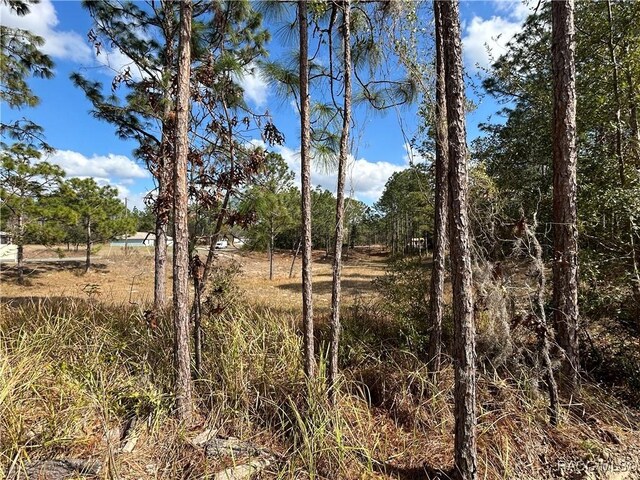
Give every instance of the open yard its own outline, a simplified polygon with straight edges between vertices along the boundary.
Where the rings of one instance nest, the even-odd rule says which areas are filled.
[[[15,264],[2,264],[0,276],[0,296],[5,300],[17,297],[50,298],[57,297],[68,297],[81,298],[96,297],[104,302],[145,304],[153,300],[153,248],[131,248],[126,255],[123,248],[105,245],[97,249],[92,259],[92,270],[86,274],[81,273],[84,262],[83,251],[63,248],[47,248],[39,246],[26,246],[26,285],[18,285],[15,279]],[[301,259],[297,258],[294,266],[293,277],[289,278],[292,259],[292,252],[277,252],[274,256],[274,279],[269,281],[269,264],[267,253],[245,251],[230,247],[218,253],[217,263],[222,266],[235,262],[240,265],[239,285],[247,294],[248,300],[255,305],[265,305],[301,311],[300,278]],[[374,295],[372,280],[383,274],[386,256],[381,248],[358,248],[347,253],[343,269],[343,301],[348,305],[357,298]],[[314,251],[314,283],[315,305],[319,313],[328,312],[331,296],[331,258],[325,260],[323,251]],[[171,280],[168,276],[167,283],[168,294],[171,287]],[[206,250],[199,253],[202,259],[206,257]]]

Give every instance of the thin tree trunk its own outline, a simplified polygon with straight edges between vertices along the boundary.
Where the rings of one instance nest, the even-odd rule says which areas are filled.
[[[465,99],[462,63],[462,51],[460,31],[459,6],[457,1],[441,3],[446,81],[446,101],[448,128],[449,182],[451,205],[450,237],[453,292],[455,393],[455,467],[458,478],[465,480],[475,480],[477,476],[476,419],[476,372],[475,331],[472,290],[472,276],[467,199],[468,182],[467,173],[467,157],[465,111],[464,105]]]
[[[297,246],[294,252],[294,254],[291,265],[289,274],[289,278],[292,278],[296,259],[299,254],[302,242],[300,239],[297,243]]]
[[[180,32],[177,92],[175,157],[173,166],[174,198],[174,232],[173,263],[174,351],[176,374],[175,384],[176,412],[179,419],[188,424],[192,416],[192,391],[190,365],[189,340],[188,282],[189,268],[188,247],[189,243],[188,220],[187,161],[189,148],[188,133],[189,126],[190,86],[190,70],[191,54],[190,49],[192,12],[193,8],[191,0],[183,0],[180,5]]]
[[[302,228],[302,285],[304,366],[305,374],[311,379],[315,374],[314,331],[312,283],[312,222],[311,199],[311,168],[310,147],[311,141],[309,79],[308,46],[308,0],[299,0],[298,5],[298,20],[300,32],[300,62],[299,67],[300,89],[301,145],[301,206]]]
[[[434,242],[433,251],[433,265],[430,288],[430,310],[431,332],[428,357],[432,373],[437,373],[440,369],[441,359],[442,326],[444,295],[445,257],[447,233],[448,199],[448,157],[447,120],[444,59],[443,55],[442,22],[439,0],[434,0],[435,35],[436,41],[436,116],[435,215]],[[425,237],[425,250],[427,246]]]
[[[225,194],[216,222],[214,233],[210,239],[209,249],[206,260],[202,279],[200,283],[201,294],[204,290],[213,266],[216,255],[215,246],[219,238],[222,227],[227,216],[232,189],[228,188]],[[227,106],[223,99],[222,103],[228,128],[227,129],[227,137],[229,148],[229,158],[230,168],[229,173],[231,179],[235,174],[235,145],[233,137],[233,133],[232,120],[229,114]]]
[[[195,298],[194,305],[194,346],[195,368],[198,379],[201,375],[202,361],[202,339],[201,316],[201,308],[200,287],[198,279],[194,279],[194,294]]]
[[[195,368],[196,378],[201,378],[202,372],[202,336],[201,313],[201,287],[200,285],[204,271],[204,265],[197,253],[192,257],[191,268],[191,273],[194,284],[194,300],[192,310],[193,313],[194,327],[193,335],[194,339],[194,348]]]
[[[616,55],[613,35],[614,33],[612,9],[611,0],[607,0],[609,30],[608,45],[609,53],[612,66],[612,76],[615,106],[616,136],[616,154],[618,161],[620,181],[621,187],[625,187],[626,180],[625,177],[625,162],[622,147],[622,133],[621,110],[621,104],[619,82],[619,72],[618,63]]]
[[[201,313],[201,301],[199,280],[195,279],[195,289],[194,293],[195,297],[194,326],[194,340],[195,362],[195,369],[198,378],[200,378],[202,374],[202,336]]]
[[[87,220],[86,235],[86,256],[84,274],[88,273],[90,269],[91,261],[91,223],[90,219]]]
[[[158,183],[158,195],[155,208],[156,217],[154,253],[154,307],[156,311],[164,309],[167,305],[166,283],[167,269],[168,228],[171,210],[171,178],[173,171],[172,167],[173,147],[175,132],[175,121],[171,119],[175,109],[171,95],[171,89],[174,85],[175,78],[173,74],[175,55],[174,44],[173,15],[167,15],[162,25],[166,44],[164,64],[164,75],[169,78],[169,86],[164,88],[164,102],[162,116],[160,153],[156,170],[156,176]],[[161,10],[165,12],[174,11],[172,3],[167,0],[162,0]]]
[[[164,309],[167,303],[166,292],[166,281],[168,230],[171,208],[171,193],[172,157],[175,152],[172,151],[172,140],[175,136],[175,122],[168,120],[173,113],[171,106],[172,102],[167,99],[164,106],[162,128],[162,133],[159,164],[157,169],[158,191],[158,196],[156,200],[156,223],[155,227],[156,239],[154,247],[155,256],[154,267],[154,309],[159,310]]]
[[[21,212],[18,216],[18,234],[19,240],[17,244],[17,255],[16,262],[17,260],[18,278],[18,283],[23,285],[24,281],[24,220],[23,215]]]
[[[24,247],[21,243],[17,245],[17,257],[18,281],[19,285],[24,283]]]
[[[634,239],[635,235],[633,222],[631,224],[630,241],[632,262],[634,274],[633,290],[636,296],[640,297],[640,269],[638,265],[638,260],[636,252],[636,248]]]
[[[231,197],[231,189],[228,189],[225,195],[219,214],[218,214],[214,232],[210,239],[209,248],[205,264],[203,276],[200,287],[203,292],[204,290],[213,266],[213,261],[216,255],[215,246],[220,237],[220,233],[227,214],[228,205]]]
[[[536,236],[537,220],[535,216],[532,228],[525,224],[525,233],[532,244],[534,249],[533,263],[538,282],[535,301],[536,309],[535,313],[538,319],[537,333],[540,353],[545,373],[545,380],[549,396],[549,411],[550,421],[553,426],[557,426],[559,415],[559,407],[558,388],[555,379],[552,365],[550,357],[550,337],[545,310],[545,301],[546,279],[543,260],[542,259],[542,248]]]
[[[155,310],[162,310],[166,305],[167,300],[166,295],[166,274],[167,252],[167,229],[169,218],[169,213],[165,205],[168,200],[166,196],[167,192],[166,183],[168,181],[166,172],[162,171],[160,174],[163,178],[159,177],[158,182],[159,188],[156,209],[154,256],[154,306]],[[164,171],[166,165],[159,167]]]
[[[577,189],[576,114],[574,0],[552,1],[552,43],[554,98],[553,133],[553,225],[554,248],[553,283],[554,323],[556,328],[558,342],[565,354],[562,367],[562,386],[568,394],[574,393],[579,385],[578,304],[578,243],[576,199]]]
[[[632,150],[634,154],[635,166],[640,168],[640,131],[638,119],[638,97],[631,69],[627,66],[625,70],[625,74],[627,81],[627,85],[629,101],[629,123],[631,130],[631,142]]]
[[[337,192],[336,219],[333,268],[331,314],[331,336],[329,354],[330,361],[328,374],[329,394],[329,402],[335,406],[336,396],[336,388],[338,373],[338,356],[341,328],[340,318],[342,253],[342,247],[344,232],[344,217],[346,173],[349,148],[349,132],[351,120],[351,98],[352,94],[351,71],[352,67],[351,54],[351,32],[350,28],[351,16],[351,0],[345,0],[342,5],[343,13],[343,23],[342,28],[344,61],[344,77],[343,120],[340,141]]]
[[[273,280],[273,250],[274,238],[272,233],[271,232],[269,239],[269,243],[268,247],[269,251],[269,280]]]

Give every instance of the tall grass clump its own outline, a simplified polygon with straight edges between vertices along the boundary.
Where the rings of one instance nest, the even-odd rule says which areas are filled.
[[[166,388],[170,374],[170,351],[164,337],[148,330],[139,312],[128,306],[116,307],[75,300],[25,302],[0,305],[0,311],[3,321],[0,330],[0,439],[0,459],[4,465],[19,465],[28,459],[51,458],[60,455],[96,452],[104,447],[105,433],[125,418],[137,416],[159,422],[170,406]]]
[[[350,435],[350,418],[360,407],[349,395],[341,396],[339,408],[331,408],[327,401],[326,378],[323,358],[319,359],[320,370],[316,378],[308,379],[304,376],[301,352],[301,339],[298,320],[294,315],[263,307],[255,308],[245,305],[238,305],[221,315],[209,316],[204,323],[205,339],[203,353],[203,371],[197,387],[203,410],[210,412],[210,420],[218,429],[219,434],[248,438],[260,437],[281,455],[281,462],[274,474],[279,478],[342,478],[352,478],[353,470],[361,471],[364,464],[358,459],[362,449],[356,434]]]

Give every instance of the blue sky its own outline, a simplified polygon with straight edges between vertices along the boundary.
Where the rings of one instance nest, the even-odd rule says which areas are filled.
[[[136,144],[117,139],[112,126],[91,117],[89,104],[81,90],[73,86],[68,76],[77,70],[90,78],[109,84],[113,76],[113,71],[126,63],[126,58],[117,51],[108,51],[108,55],[96,56],[85,36],[91,27],[91,20],[78,1],[41,0],[26,17],[15,17],[5,5],[0,5],[0,18],[3,25],[27,29],[46,39],[43,50],[55,60],[55,77],[49,80],[33,79],[29,83],[42,101],[38,107],[12,112],[3,104],[1,114],[6,119],[26,116],[45,128],[46,139],[57,151],[48,160],[62,166],[70,176],[92,176],[102,183],[117,186],[121,198],[128,198],[129,204],[141,207],[143,197],[154,185],[146,169],[133,158],[132,151]],[[398,118],[400,114],[406,134],[410,137],[415,127],[415,109],[401,109],[384,115],[368,115],[356,119],[357,130],[354,155],[349,171],[349,190],[353,196],[369,204],[377,200],[389,175],[407,167],[409,156]],[[490,60],[487,45],[495,57],[504,51],[504,45],[520,29],[530,7],[520,1],[501,0],[497,1],[461,1],[465,67],[469,76],[477,80],[482,67],[488,67]],[[286,134],[286,144],[276,149],[282,154],[297,175],[299,144],[296,113],[289,104],[276,97],[270,86],[256,73],[245,77],[242,82],[246,89],[245,100],[257,111],[270,110],[276,124]],[[478,108],[468,115],[468,135],[471,140],[479,134],[477,126],[500,108],[488,97],[478,98],[470,87],[467,94],[478,103]],[[335,188],[335,174],[315,170],[312,182],[334,192]],[[272,41],[272,49],[279,50],[276,36]]]

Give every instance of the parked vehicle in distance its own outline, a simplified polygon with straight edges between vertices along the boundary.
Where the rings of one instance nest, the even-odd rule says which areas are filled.
[[[215,249],[222,249],[227,248],[228,244],[227,240],[223,240],[225,239],[221,240],[218,240],[215,245]]]

